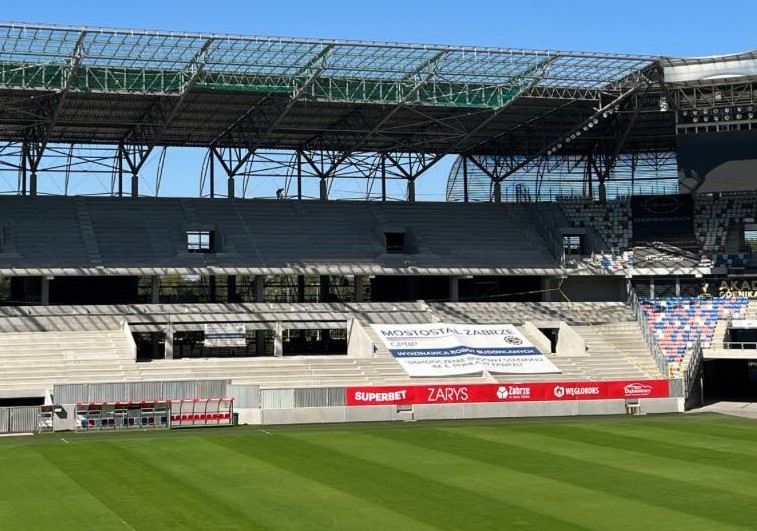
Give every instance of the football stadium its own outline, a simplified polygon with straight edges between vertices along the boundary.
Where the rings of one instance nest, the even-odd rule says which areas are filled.
[[[0,23],[0,435],[0,529],[126,529],[496,529],[749,529],[757,519],[757,491],[751,466],[757,434],[754,420],[710,413],[730,408],[757,419],[757,301],[757,53],[691,58],[569,51],[492,48]],[[179,196],[161,193],[164,169],[174,153],[194,153],[200,189],[186,185]],[[427,201],[419,190],[426,173],[448,163],[442,201]]]

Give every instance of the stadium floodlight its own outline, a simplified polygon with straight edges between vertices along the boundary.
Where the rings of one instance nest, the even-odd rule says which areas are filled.
[[[739,120],[741,120],[743,116],[741,112],[738,112],[736,115],[736,119]]]
[[[698,123],[699,119],[697,116],[694,116],[693,118],[693,122],[696,123]]]
[[[692,111],[692,115],[695,116],[699,115],[698,114],[698,110],[697,109],[693,109]]]
[[[709,121],[709,117],[708,116],[704,116],[703,118],[704,122],[708,122]]]
[[[717,115],[716,114],[713,118],[715,122],[719,121],[719,116]]]
[[[705,116],[706,115],[709,113],[709,109],[708,108],[704,108],[703,110],[702,108],[702,112]]]
[[[750,112],[749,112],[747,116],[749,120],[754,118],[754,113]]]
[[[747,107],[747,111],[752,112],[754,110],[753,105],[752,107],[751,105]]]
[[[719,114],[720,110],[717,108],[713,108],[712,110],[712,114],[716,115]]]
[[[731,111],[732,110],[728,107],[727,106],[724,110],[725,115],[726,114],[729,114]]]

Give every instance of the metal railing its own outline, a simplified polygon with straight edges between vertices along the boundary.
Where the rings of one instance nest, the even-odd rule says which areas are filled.
[[[699,339],[695,344],[690,351],[688,357],[688,361],[683,372],[684,378],[684,383],[685,397],[688,398],[698,381],[698,377],[703,361],[703,350]]]
[[[731,341],[725,342],[724,340],[723,344],[723,348],[727,350],[750,350],[754,349],[757,350],[757,342],[739,342]]]
[[[659,370],[665,377],[669,377],[669,364],[665,355],[659,346],[653,333],[648,326],[644,312],[641,307],[639,299],[635,291],[633,289],[629,290],[628,302],[632,307],[634,315],[639,325],[646,343]]]

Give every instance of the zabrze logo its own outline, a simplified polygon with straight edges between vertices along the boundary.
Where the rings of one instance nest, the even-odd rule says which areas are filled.
[[[507,388],[503,386],[502,386],[497,389],[496,394],[499,400],[506,400],[509,394]]]
[[[653,390],[653,386],[639,383],[632,383],[624,386],[624,391],[625,395],[630,396],[647,396],[651,394]]]
[[[520,345],[524,342],[521,339],[515,336],[505,336],[504,338],[504,342],[505,342],[512,345]]]
[[[555,386],[553,391],[556,398],[561,398],[565,395],[565,390],[563,386]]]

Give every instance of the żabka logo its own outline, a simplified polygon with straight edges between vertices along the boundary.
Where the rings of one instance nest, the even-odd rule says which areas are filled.
[[[386,392],[367,392],[357,391],[354,395],[354,400],[358,402],[393,402],[403,400],[405,400],[407,396],[407,390],[398,390],[400,391]]]
[[[653,390],[653,386],[645,384],[637,383],[632,383],[624,386],[624,392],[626,396],[636,397],[643,396],[649,396]]]

